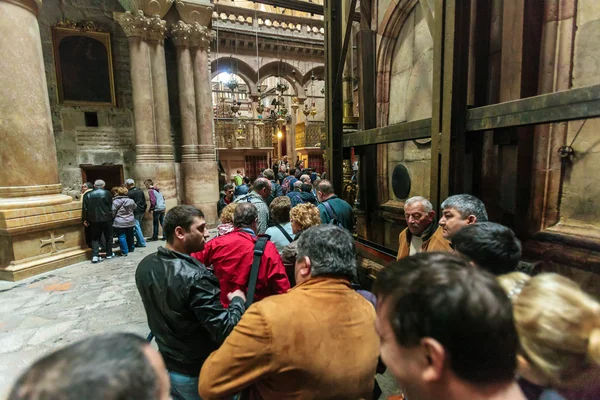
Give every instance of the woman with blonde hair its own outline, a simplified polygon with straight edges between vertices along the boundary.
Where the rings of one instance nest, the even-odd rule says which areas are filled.
[[[233,218],[235,210],[238,204],[239,203],[230,203],[222,209],[220,217],[221,224],[217,225],[217,236],[222,236],[234,230],[233,222]]]
[[[304,203],[298,205],[291,209],[290,214],[290,218],[293,234],[295,235],[294,240],[284,248],[281,254],[283,264],[284,264],[288,278],[292,287],[295,286],[295,263],[297,255],[297,247],[298,239],[303,231],[313,226],[321,224],[320,212],[315,205],[308,203]]]
[[[521,386],[528,399],[548,399],[587,400],[600,399],[600,304],[580,289],[576,283],[565,277],[552,273],[546,273],[531,277],[521,272],[514,272],[498,277],[499,282],[507,293],[512,302],[515,322],[521,345],[518,356],[518,372],[521,378]]]

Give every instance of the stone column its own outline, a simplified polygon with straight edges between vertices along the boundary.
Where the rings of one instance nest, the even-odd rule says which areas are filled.
[[[57,161],[39,27],[37,20],[40,2],[24,0],[0,0],[1,23],[0,28],[0,83],[0,158],[2,165],[0,172],[0,279],[16,280],[86,259],[81,221],[81,203],[72,201],[71,197],[61,194]]]
[[[213,128],[212,90],[210,76],[208,49],[212,38],[212,32],[206,26],[212,16],[212,7],[209,3],[202,5],[183,1],[176,3],[182,19],[171,26],[171,35],[177,47],[178,61],[180,104],[184,145],[181,172],[183,192],[182,203],[193,205],[203,211],[207,224],[214,227],[218,222],[216,205],[219,198],[218,169],[216,161]]]
[[[138,10],[133,13],[114,13],[115,18],[129,38],[131,65],[136,143],[136,163],[134,167],[135,178],[140,186],[147,179],[152,179],[161,190],[168,208],[174,207],[178,202],[173,146],[171,135],[166,72],[166,65],[164,51],[164,39],[167,32],[166,22],[157,15],[150,17],[146,16],[143,10]]]

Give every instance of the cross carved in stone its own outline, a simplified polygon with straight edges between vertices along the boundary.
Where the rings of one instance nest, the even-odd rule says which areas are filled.
[[[49,244],[51,245],[51,249],[50,254],[54,253],[59,251],[58,250],[55,243],[59,242],[63,243],[65,242],[64,235],[58,236],[60,237],[55,237],[55,232],[51,230],[50,235],[50,239],[45,239],[47,240],[40,239],[41,244],[40,248],[44,246]]]

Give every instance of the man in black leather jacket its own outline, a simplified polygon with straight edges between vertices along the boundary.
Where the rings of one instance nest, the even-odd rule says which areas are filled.
[[[189,255],[202,250],[208,234],[203,212],[191,206],[183,205],[172,208],[166,215],[163,227],[167,242],[166,248],[160,247],[157,252],[144,258],[136,270],[136,284],[144,305],[150,329],[155,336],[158,347],[168,369],[171,382],[171,394],[174,399],[200,399],[197,388],[200,369],[210,354],[219,347],[238,322],[245,310],[245,295],[240,289],[227,295],[231,302],[228,309],[224,308],[220,301],[219,281],[205,266]]]
[[[100,241],[103,233],[106,241],[107,258],[112,258],[113,221],[112,208],[112,196],[110,192],[104,189],[106,183],[102,180],[96,180],[94,183],[94,190],[86,194],[83,199],[82,218],[84,225],[90,227],[92,247],[92,263],[96,263],[101,260],[99,254]]]

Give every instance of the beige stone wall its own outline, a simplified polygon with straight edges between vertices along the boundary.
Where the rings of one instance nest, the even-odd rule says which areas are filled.
[[[418,4],[413,8],[400,31],[394,51],[391,73],[390,87],[389,124],[418,120],[431,117],[431,105],[433,58],[433,41],[421,8]],[[431,149],[429,144],[420,144],[414,141],[409,141],[388,144],[388,176],[390,200],[402,200],[395,197],[391,186],[392,174],[395,167],[399,164],[404,164],[410,173],[412,186],[409,197],[416,195],[429,196],[430,167]],[[380,1],[380,6],[386,1]]]
[[[597,178],[600,173],[600,119],[588,119],[573,145],[575,156],[572,162],[565,169],[560,210],[560,222],[565,225],[586,228],[599,229],[593,236],[600,237],[600,188]],[[578,0],[577,5],[576,23],[577,27],[574,44],[572,87],[576,88],[600,83],[600,15],[600,4],[595,0]],[[573,121],[568,124],[567,145],[572,142],[583,121]]]
[[[134,161],[134,142],[132,101],[128,43],[123,31],[112,18],[112,11],[123,11],[117,0],[108,0],[100,2],[92,0],[45,0],[40,11],[39,21],[49,96],[57,153],[60,180],[65,193],[70,189],[78,189],[81,182],[80,164],[123,164],[125,177],[127,177]],[[76,21],[92,21],[106,28],[111,35],[111,42],[117,107],[73,107],[60,105],[58,99],[56,73],[54,64],[51,26],[64,19]],[[99,127],[86,127],[85,123],[84,112],[97,112]]]

